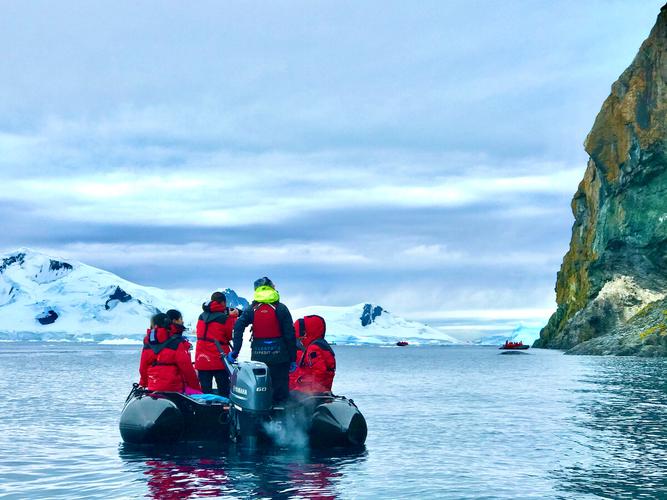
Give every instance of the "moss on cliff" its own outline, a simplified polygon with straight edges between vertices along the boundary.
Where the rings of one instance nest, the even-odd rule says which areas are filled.
[[[652,31],[632,63],[612,86],[611,94],[605,101],[585,142],[585,148],[590,157],[584,176],[572,201],[572,210],[575,218],[570,245],[557,276],[556,291],[557,309],[541,333],[537,346],[567,348],[606,333],[625,320],[624,310],[626,304],[610,304],[609,314],[615,315],[614,321],[580,317],[590,313],[588,307],[606,283],[620,276],[629,276],[644,289],[661,291],[667,284],[667,10],[663,8]]]

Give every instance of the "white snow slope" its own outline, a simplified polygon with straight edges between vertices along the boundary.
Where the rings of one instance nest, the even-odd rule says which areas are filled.
[[[293,310],[292,314],[294,318],[315,314],[324,317],[327,325],[326,338],[339,344],[387,344],[394,343],[399,340],[405,340],[412,344],[446,344],[459,343],[461,342],[441,331],[421,323],[404,319],[394,315],[378,306],[362,303],[354,306],[344,307],[322,306],[312,306]]]
[[[49,256],[29,249],[23,248],[0,257],[0,340],[54,340],[91,341],[109,343],[137,342],[143,338],[151,316],[158,310],[179,309],[183,314],[187,325],[193,327],[201,310],[202,297],[190,297],[157,288],[138,285],[110,273],[85,264]],[[347,307],[315,306],[291,311],[294,319],[307,314],[318,314],[327,320],[327,338],[340,344],[391,344],[402,338],[412,343],[446,344],[459,342],[452,337],[434,328],[398,317],[379,307],[366,304]],[[232,290],[225,290],[232,298],[237,296]]]
[[[105,271],[77,262],[55,258],[27,249],[21,249],[0,257],[0,340],[65,340],[100,341],[118,337],[141,338],[145,333],[150,317],[159,309],[163,311],[174,307],[191,314],[200,307],[193,301],[186,301],[158,288],[140,286]],[[51,324],[40,324],[39,317],[48,322],[56,313],[57,317]]]

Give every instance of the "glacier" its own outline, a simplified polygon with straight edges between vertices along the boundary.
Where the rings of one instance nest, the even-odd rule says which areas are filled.
[[[151,316],[157,312],[175,308],[182,312],[188,329],[192,330],[201,311],[201,304],[209,297],[193,297],[183,293],[135,284],[112,273],[83,263],[51,256],[26,248],[0,256],[0,341],[64,341],[97,342],[105,344],[137,344],[143,338]],[[350,306],[312,306],[291,310],[294,319],[309,314],[317,314],[324,317],[327,323],[327,339],[338,344],[372,345],[393,344],[399,340],[406,340],[412,344],[447,344],[460,343],[455,338],[427,325],[396,316],[378,305],[361,303]],[[229,288],[223,290],[231,307],[248,308],[248,301]]]

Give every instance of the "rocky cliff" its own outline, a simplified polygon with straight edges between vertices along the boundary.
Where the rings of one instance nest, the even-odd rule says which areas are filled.
[[[574,352],[661,355],[667,354],[667,328],[660,304],[667,291],[667,4],[661,10],[654,27],[632,63],[612,86],[611,93],[604,103],[585,142],[585,148],[589,156],[587,168],[572,202],[575,220],[569,250],[565,256],[556,283],[557,309],[542,332],[535,346],[568,349],[578,346]]]

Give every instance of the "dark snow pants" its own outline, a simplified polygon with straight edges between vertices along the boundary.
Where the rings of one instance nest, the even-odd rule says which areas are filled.
[[[273,403],[280,403],[286,400],[289,395],[289,370],[290,362],[285,363],[267,364],[271,378],[273,393]]]
[[[229,397],[230,387],[230,382],[228,372],[225,370],[198,370],[198,376],[202,389],[203,393],[213,393],[213,378],[215,378],[219,396]]]

